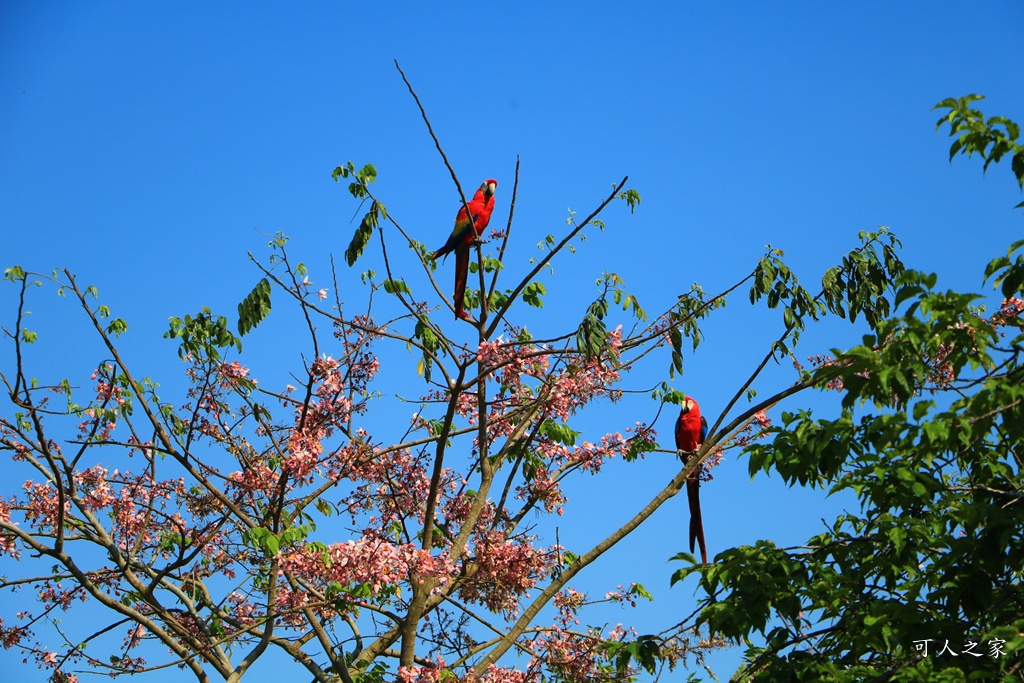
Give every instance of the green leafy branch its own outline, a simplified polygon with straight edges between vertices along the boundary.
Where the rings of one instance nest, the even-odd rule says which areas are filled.
[[[990,117],[986,120],[981,111],[970,107],[971,103],[984,99],[983,95],[972,94],[959,98],[948,98],[935,105],[933,109],[949,109],[948,113],[941,117],[936,124],[936,131],[948,123],[950,127],[950,136],[958,136],[951,146],[949,155],[950,161],[958,154],[979,154],[984,160],[983,171],[987,169],[992,162],[999,162],[1007,153],[1012,155],[1011,167],[1016,177],[1019,186],[1024,188],[1024,145],[1017,142],[1020,134],[1020,126],[1006,117],[998,116]],[[1022,202],[1018,207],[1024,207]]]
[[[354,178],[348,187],[350,194],[361,201],[370,200],[370,208],[364,216],[354,234],[345,254],[346,261],[351,268],[362,254],[372,235],[374,230],[387,216],[386,208],[382,203],[370,196],[369,185],[375,182],[377,175],[377,169],[371,164],[366,164],[356,172],[354,163],[350,161],[343,166],[336,167],[332,173],[332,178],[337,182],[342,178]]]

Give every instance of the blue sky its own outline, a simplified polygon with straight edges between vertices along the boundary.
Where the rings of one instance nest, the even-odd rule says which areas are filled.
[[[45,272],[65,266],[99,288],[103,300],[132,327],[124,342],[130,357],[172,391],[181,374],[173,346],[160,338],[170,317],[208,307],[228,316],[259,277],[245,255],[266,256],[266,235],[280,230],[291,236],[290,251],[327,285],[328,254],[340,258],[351,236],[356,205],[329,175],[337,164],[373,162],[381,173],[375,190],[405,229],[432,247],[443,244],[459,199],[393,62],[397,58],[419,95],[467,191],[489,176],[499,180],[496,222],[505,220],[517,154],[522,163],[514,236],[505,264],[510,277],[527,272],[538,241],[564,228],[568,209],[585,216],[625,174],[644,201],[634,216],[617,204],[604,216],[608,225],[543,277],[549,292],[542,317],[529,314],[539,330],[573,329],[596,291],[591,283],[605,270],[617,272],[650,313],[665,309],[695,281],[716,292],[747,274],[768,242],[785,251],[787,261],[809,287],[856,242],[857,232],[887,225],[901,238],[908,266],[940,273],[940,285],[981,292],[983,265],[1021,235],[1020,195],[1008,171],[959,160],[948,165],[946,133],[935,134],[933,105],[945,97],[984,93],[983,111],[1024,121],[1024,7],[1012,0],[965,6],[959,3],[650,3],[636,9],[612,2],[487,4],[309,3],[297,8],[267,3],[4,3],[0,8],[0,263]],[[745,462],[732,459],[703,490],[710,553],[764,538],[793,545],[812,535],[839,504],[762,477],[750,483]],[[715,416],[777,334],[777,316],[752,311],[741,294],[708,327],[708,338],[677,383]],[[670,502],[590,579],[595,591],[636,579],[656,591],[658,601],[636,620],[664,623],[693,610],[693,585],[667,590],[670,567],[662,561],[684,546],[685,503]],[[85,377],[100,357],[67,305],[39,296],[32,325],[46,332],[34,357],[51,371]],[[578,509],[627,514],[673,474],[672,464],[649,460],[569,491]],[[246,351],[281,378],[298,359],[295,336],[280,328],[246,340]],[[829,324],[806,335],[802,356],[856,342],[862,329]],[[582,545],[591,539],[592,525],[567,516],[560,540]],[[664,358],[633,382],[646,387],[664,379]],[[13,321],[13,287],[0,292],[4,325]],[[762,393],[792,380],[786,366],[771,374]],[[364,295],[351,271],[341,285],[352,302]],[[734,650],[715,659],[725,676],[739,657]],[[800,404],[829,409],[829,397],[808,397]],[[651,415],[623,415],[603,413],[625,425]],[[601,435],[596,420],[580,424],[591,438]],[[397,381],[406,381],[411,364],[398,362]],[[23,681],[42,680],[42,674],[25,668]],[[252,680],[269,680],[273,672],[256,670]],[[381,268],[376,254],[358,266]],[[609,619],[633,621],[629,611]],[[0,662],[21,661],[8,651]]]

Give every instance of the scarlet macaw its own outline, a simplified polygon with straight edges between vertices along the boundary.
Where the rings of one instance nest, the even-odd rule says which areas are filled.
[[[707,421],[701,416],[698,403],[690,397],[686,397],[675,426],[676,449],[682,453],[691,454],[697,451],[707,437],[708,427]],[[686,483],[690,517],[689,533],[690,553],[694,551],[695,540],[699,545],[703,564],[708,562],[702,520],[699,497],[700,482],[699,478],[701,467],[697,467],[688,477]]]
[[[444,246],[434,252],[434,258],[445,256],[454,251],[456,256],[454,301],[456,318],[465,319],[469,317],[464,308],[464,299],[466,287],[471,244],[482,235],[488,224],[494,205],[494,193],[498,182],[493,179],[486,179],[468,203],[469,215],[467,215],[466,206],[461,207],[456,216],[454,229]]]

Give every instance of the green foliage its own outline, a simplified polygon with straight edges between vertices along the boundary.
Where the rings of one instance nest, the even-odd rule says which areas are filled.
[[[674,405],[681,405],[686,397],[685,393],[670,387],[667,382],[663,382],[652,391],[652,399]]]
[[[484,266],[484,272],[487,273],[496,272],[502,270],[504,267],[501,261],[496,258],[484,255],[482,259]],[[475,260],[471,260],[469,264],[469,270],[472,274],[478,272],[479,265]]]
[[[751,304],[765,297],[768,307],[774,309],[783,304],[784,321],[787,331],[792,331],[793,342],[798,341],[800,333],[805,327],[805,316],[817,321],[823,311],[823,306],[804,288],[800,285],[795,275],[781,259],[783,252],[777,249],[771,250],[760,260],[754,272],[754,280],[749,293]],[[781,341],[777,343],[782,354],[789,354],[789,348]]]
[[[238,305],[238,320],[237,327],[239,336],[243,336],[256,327],[269,315],[271,308],[271,282],[265,277],[259,281],[252,291]]]
[[[417,373],[429,382],[431,378],[431,371],[434,357],[438,354],[443,354],[443,348],[434,330],[426,318],[420,317],[417,321],[414,330],[413,338],[421,344],[422,355],[417,367]]]
[[[580,432],[573,430],[567,425],[563,423],[547,420],[541,424],[540,431],[543,435],[555,442],[570,447],[574,446],[578,437],[580,436]]]
[[[504,292],[494,291],[489,300],[489,310],[499,310],[507,303],[510,292],[508,291]]]
[[[577,348],[588,358],[597,357],[605,346],[608,334],[604,319],[608,312],[608,301],[603,297],[591,304],[577,330],[576,337]]]
[[[280,551],[282,538],[279,535],[275,534],[268,529],[260,527],[249,529],[244,535],[244,542],[251,547],[262,550],[269,557],[276,557]]]
[[[332,173],[332,177],[336,182],[341,178],[354,178],[347,188],[353,197],[361,200],[370,199],[371,203],[370,208],[364,215],[347,248],[345,254],[346,261],[350,267],[354,265],[363,252],[371,237],[374,229],[378,227],[381,221],[387,219],[387,211],[383,204],[373,198],[368,187],[375,182],[377,175],[376,168],[371,164],[364,165],[360,170],[356,172],[353,162],[349,161],[346,165],[336,167]]]
[[[214,318],[209,308],[203,306],[200,313],[194,316],[186,315],[184,319],[174,317],[170,318],[170,329],[164,334],[164,338],[181,340],[178,353],[180,359],[190,355],[198,359],[218,361],[222,358],[219,350],[233,346],[240,352],[242,347],[241,341],[229,331],[227,318],[220,316]]]
[[[368,195],[368,186],[374,183],[377,176],[377,172],[375,166],[371,164],[366,164],[358,171],[356,171],[353,162],[349,161],[343,166],[339,166],[334,169],[332,173],[332,179],[338,182],[340,178],[347,178],[352,177],[354,181],[349,184],[348,189],[351,195],[358,199],[365,199]]]
[[[702,288],[694,284],[689,292],[679,296],[676,305],[668,312],[669,328],[669,339],[672,350],[669,371],[670,379],[683,372],[683,339],[691,339],[692,350],[696,350],[704,337],[699,326],[699,321],[707,316],[714,310],[725,305],[724,297],[708,300]]]
[[[641,198],[638,192],[633,189],[625,189],[619,193],[618,198],[623,199],[628,205],[632,214],[635,210],[641,202]]]
[[[620,674],[624,673],[634,662],[650,674],[654,674],[662,657],[660,644],[661,639],[652,635],[643,635],[632,641],[615,643],[609,641],[601,646],[609,653],[615,663],[617,670]]]
[[[839,416],[819,417],[806,410],[785,412],[763,439],[746,446],[751,476],[774,471],[788,484],[853,494],[860,508],[842,513],[819,534],[794,549],[764,541],[720,553],[712,565],[700,565],[687,553],[672,558],[689,564],[672,575],[673,583],[698,574],[703,592],[697,624],[740,643],[758,634],[760,643],[748,646],[746,667],[736,677],[753,681],[1021,681],[1024,668],[1024,505],[1020,505],[1024,481],[1024,370],[1019,365],[1022,335],[1007,343],[1003,330],[1014,334],[1021,322],[1012,305],[987,318],[976,294],[937,290],[937,275],[903,270],[893,250],[898,243],[885,230],[861,236],[865,244],[824,275],[822,307],[843,317],[863,315],[873,331],[851,349],[833,351],[834,359],[808,375],[816,386],[837,388],[843,394]],[[988,165],[1019,151],[1017,126],[1003,116],[986,119],[969,105],[981,97],[970,96],[937,105],[952,111],[942,119],[958,136],[950,155],[979,153]],[[801,317],[820,314],[770,253],[756,271],[750,298],[769,297],[769,307],[787,302],[794,312],[785,322],[799,328]],[[985,270],[1007,298],[1021,294],[1024,280],[1019,241]],[[938,654],[946,643],[956,656]]]
[[[614,273],[605,273],[596,283],[603,288],[601,294],[589,307],[576,333],[577,348],[588,358],[600,356],[607,343],[608,333],[604,320],[609,311],[608,296],[611,292],[613,302],[622,306],[622,310],[631,310],[637,320],[646,320],[646,314],[636,298],[623,289],[624,281]]]
[[[374,229],[378,226],[381,215],[380,205],[375,201],[371,203],[371,209],[365,214],[352,238],[349,245],[346,250],[345,255],[346,261],[349,266],[353,266],[360,256],[368,243]]]
[[[4,278],[11,282],[21,282],[25,286],[42,286],[42,282],[37,279],[28,282],[27,274],[22,267],[15,265],[4,270]]]
[[[902,275],[905,268],[895,252],[902,244],[884,226],[878,232],[861,232],[859,236],[862,242],[862,247],[844,256],[841,265],[833,267],[824,274],[822,281],[823,303],[828,310],[844,318],[848,315],[852,322],[861,314],[873,329],[890,314],[892,308],[886,294],[891,290],[892,282]]]
[[[398,294],[398,293],[410,295],[411,291],[404,279],[395,280],[393,279],[387,279],[382,282],[382,285],[385,291],[390,294]]]
[[[986,267],[985,274],[986,281],[992,277],[994,286],[1001,287],[1002,296],[1009,298],[1024,289],[1024,258],[1019,252],[1024,243],[1023,239],[1010,245],[1006,256],[995,259]]]
[[[14,282],[26,280],[26,273],[20,266],[16,265],[5,269],[4,274],[5,279]]]
[[[996,116],[986,119],[979,110],[971,108],[971,103],[983,100],[984,96],[973,94],[958,98],[948,98],[935,105],[933,109],[949,109],[948,113],[942,116],[936,124],[936,131],[946,124],[950,126],[950,136],[958,138],[951,144],[949,156],[950,162],[958,154],[972,155],[976,152],[984,161],[983,170],[987,170],[991,163],[998,162],[1007,154],[1011,154],[1011,170],[1015,175],[1019,186],[1024,187],[1024,146],[1017,142],[1020,134],[1020,126],[1006,117]]]
[[[645,453],[657,451],[659,447],[657,443],[653,441],[639,437],[634,437],[629,440],[629,448],[623,457],[626,462],[631,462],[635,460]]]
[[[126,332],[128,328],[127,322],[121,318],[116,318],[110,323],[106,329],[107,332],[117,337]]]
[[[539,308],[543,308],[543,301],[540,296],[546,294],[546,290],[543,284],[539,282],[530,282],[524,289],[522,295],[523,301],[528,305]]]

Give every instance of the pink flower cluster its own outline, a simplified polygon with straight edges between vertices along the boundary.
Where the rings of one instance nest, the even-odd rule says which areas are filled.
[[[596,398],[608,396],[615,401],[619,395],[610,388],[619,381],[618,361],[622,337],[621,325],[615,330],[609,333],[605,353],[600,356],[587,359],[581,356],[563,371],[554,376],[547,394],[549,404],[547,413],[566,422],[580,408]]]
[[[602,639],[589,634],[583,634],[556,627],[545,632],[534,641],[533,650],[538,653],[537,660],[545,665],[547,669],[555,674],[558,680],[585,681],[600,679],[601,673],[599,666],[605,658]]]
[[[806,359],[811,363],[814,370],[825,367],[830,367],[835,365],[835,359],[829,355],[821,354],[810,356]],[[832,379],[825,385],[825,389],[835,391],[841,391],[844,385],[842,378],[837,376]],[[794,364],[798,370],[803,369],[794,359]]]
[[[448,671],[444,660],[439,656],[434,659],[434,664],[430,666],[400,667],[398,672],[397,683],[438,683],[443,680],[448,681],[454,680],[452,674]]]
[[[7,554],[16,559],[20,559],[21,555],[21,551],[17,544],[16,537],[11,533],[5,533],[0,530],[0,555]],[[12,526],[17,526],[11,519],[11,504],[7,501],[0,499],[0,523],[8,524]]]
[[[635,592],[637,584],[633,583],[628,591],[621,585],[617,586],[616,590],[607,592],[605,596],[605,599],[625,605],[627,604],[631,607],[636,607]]]
[[[313,399],[308,403],[295,406],[295,424],[289,439],[288,454],[281,466],[295,484],[313,482],[315,473],[324,474],[317,469],[323,464],[324,441],[332,436],[338,428],[348,423],[355,408],[348,396],[376,373],[376,359],[371,357],[354,378],[352,374],[353,368],[345,368],[341,362],[328,356],[322,356],[315,360],[310,368],[310,379],[316,382]],[[340,475],[337,462],[332,462],[329,467],[334,478]],[[349,454],[344,450],[335,451],[335,456]]]
[[[161,481],[153,481],[145,475],[134,476],[127,472],[122,477],[121,488],[116,499],[110,502],[115,520],[114,535],[121,548],[128,548],[138,542],[151,543],[157,538],[163,529],[166,518],[161,511],[165,509],[169,501],[182,497],[185,492],[184,478]]]
[[[79,498],[86,509],[93,511],[97,511],[108,507],[117,499],[107,480],[108,469],[98,465],[75,473],[74,478],[78,491]]]
[[[376,510],[377,514],[370,520],[371,526],[382,530],[392,523],[414,516],[418,521],[422,521],[422,503],[429,496],[430,480],[425,471],[423,462],[406,450],[380,452],[360,465],[351,475],[365,482],[357,487],[345,503],[352,515],[361,510]],[[447,471],[446,478],[451,475]]]
[[[463,492],[446,499],[443,505],[443,509],[446,522],[450,525],[462,525],[468,518],[474,503],[474,496]],[[495,504],[486,500],[478,516],[476,523],[477,528],[491,528],[495,515]],[[451,485],[456,484],[452,480]]]
[[[223,363],[218,367],[219,373],[218,380],[222,388],[236,388],[240,386],[240,380],[247,380],[250,370],[244,366],[237,360],[230,363]],[[256,384],[255,379],[251,383]]]
[[[289,441],[288,456],[281,465],[283,469],[294,481],[309,478],[319,463],[319,457],[323,451],[322,438],[323,434],[322,430],[315,430],[296,428],[291,434]]]
[[[26,521],[33,522],[35,527],[41,530],[51,529],[55,530],[62,515],[57,490],[50,484],[39,484],[27,480],[22,487],[26,492],[27,496],[24,513]],[[70,510],[70,501],[65,497],[62,514],[66,515]]]
[[[333,583],[345,586],[366,585],[375,596],[385,587],[409,580],[410,576],[436,578],[442,584],[447,584],[455,569],[446,557],[433,555],[412,544],[397,544],[381,538],[365,537],[359,539],[330,545],[325,552],[314,550],[307,545],[289,550],[281,554],[281,566],[316,585],[325,587]]]
[[[534,547],[529,539],[508,540],[500,531],[485,531],[477,534],[474,557],[470,561],[476,570],[471,579],[460,588],[460,596],[465,600],[485,605],[493,612],[514,613],[518,610],[520,598],[536,585],[537,581],[549,572],[554,562],[552,554],[543,552]]]
[[[952,384],[955,378],[954,370],[952,364],[947,359],[954,346],[952,343],[940,343],[936,351],[926,360],[930,370],[928,381],[932,386],[932,391],[947,388]]]
[[[599,472],[606,458],[612,458],[625,455],[629,449],[629,445],[626,439],[619,433],[613,433],[602,436],[600,445],[584,441],[578,446],[570,447],[545,439],[538,442],[537,451],[551,463],[561,468],[570,465],[577,466],[584,471],[594,474]]]
[[[1024,299],[1016,297],[1010,297],[1002,301],[999,311],[992,316],[991,321],[995,326],[1008,326],[1013,325],[1018,326],[1021,331],[1024,331]]]
[[[31,637],[32,633],[27,626],[21,626],[5,627],[3,618],[0,616],[0,643],[5,649],[9,649],[20,644],[22,640]]]
[[[732,442],[733,446],[741,448],[745,447],[757,439],[763,439],[767,434],[767,430],[771,425],[771,421],[764,410],[756,412],[743,426]],[[719,449],[703,463],[705,472],[720,463],[724,457],[723,449]],[[706,480],[703,472],[701,479]],[[712,478],[708,475],[707,479]]]
[[[264,612],[259,609],[244,595],[238,591],[234,591],[228,596],[227,600],[231,607],[231,616],[243,626],[251,625],[256,623],[264,617]]]
[[[551,478],[549,470],[544,467],[539,467],[534,470],[531,478],[521,486],[516,486],[516,498],[522,500],[529,499],[534,500],[541,504],[547,512],[554,512],[560,515],[564,513],[564,504],[569,501],[562,491],[557,481]]]
[[[403,667],[399,669],[397,681],[401,683],[437,683],[441,681],[448,683],[534,683],[540,680],[537,671],[522,671],[500,667],[492,663],[483,675],[478,677],[471,672],[464,676],[460,676],[445,668],[442,658],[438,657],[439,666],[427,666]]]
[[[555,627],[544,631],[533,643],[533,651],[537,653],[530,666],[530,670],[542,663],[561,680],[585,681],[602,679],[602,669],[608,664],[607,651],[603,646],[605,642],[621,640],[629,633],[619,625],[606,633],[600,628],[590,628],[584,633],[569,629],[579,624],[576,614],[587,602],[587,595],[570,588],[557,595],[554,602],[559,611]]]
[[[477,360],[480,368],[486,368],[490,374],[496,374],[500,385],[507,390],[517,387],[523,382],[523,377],[543,379],[550,365],[550,348],[531,344],[513,343],[505,343],[500,336],[496,340],[482,342],[477,351]]]
[[[122,397],[123,391],[122,387],[112,384],[114,367],[109,364],[96,369],[91,376],[91,379],[95,379],[100,378],[95,388],[96,397],[98,402],[105,404],[112,400],[120,407],[127,401]]]
[[[83,602],[87,599],[87,594],[84,588],[77,585],[67,589],[63,588],[63,584],[59,582],[45,581],[39,588],[37,596],[39,601],[45,604],[48,608],[57,607],[66,611],[76,599]]]

